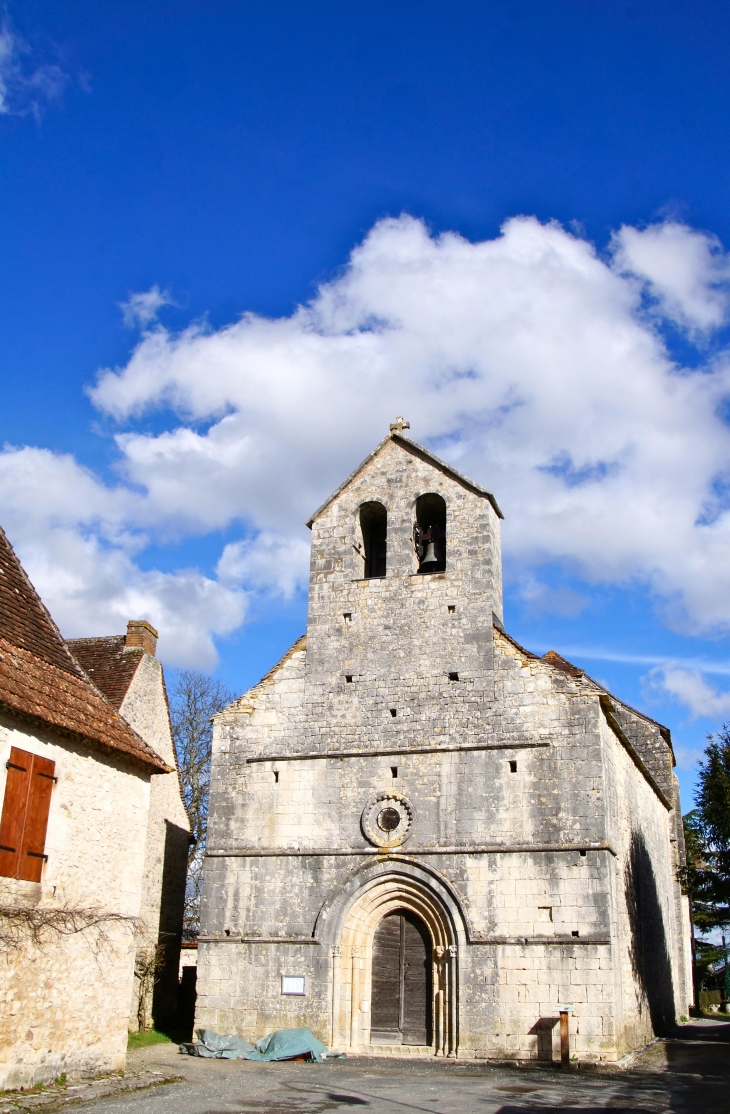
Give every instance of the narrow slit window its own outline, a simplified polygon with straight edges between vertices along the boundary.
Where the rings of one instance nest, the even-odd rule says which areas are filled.
[[[390,714],[393,719],[397,716],[397,709],[393,708],[390,709]]]
[[[448,605],[448,613],[451,614],[455,614],[456,610],[456,609],[455,605]]]
[[[274,771],[274,783],[278,783],[279,781],[279,773],[278,771]]]
[[[580,851],[580,856],[582,857],[586,857],[587,853],[587,852],[585,849]]]
[[[510,772],[514,773],[517,772],[517,762],[514,760],[510,760],[509,763]]]
[[[459,676],[458,672],[449,672],[448,676],[450,681],[454,682],[459,680]]]
[[[352,613],[347,612],[349,613],[343,613],[343,622],[346,624],[350,624],[352,621]]]
[[[398,776],[398,767],[396,766],[392,766],[391,769],[391,775],[393,779],[397,778]]]
[[[364,579],[385,577],[387,569],[387,510],[380,502],[369,502],[360,507],[360,524],[364,547]]]
[[[345,675],[345,679],[346,683],[351,684],[353,681],[353,675]]]

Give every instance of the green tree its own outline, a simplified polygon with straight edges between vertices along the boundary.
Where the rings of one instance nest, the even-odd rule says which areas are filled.
[[[695,936],[695,929],[705,933],[730,926],[730,726],[724,725],[716,735],[709,735],[704,760],[700,762],[699,782],[695,797],[696,808],[684,817],[684,825],[687,863],[681,878],[689,896],[693,929],[695,1006],[699,1004],[699,990],[705,980],[714,976],[722,965],[722,950],[709,940]],[[730,982],[726,971],[723,984],[727,995]]]
[[[196,936],[199,930],[202,871],[207,832],[212,732],[212,717],[235,699],[235,694],[220,682],[200,672],[184,670],[177,673],[170,692],[170,712],[173,736],[179,767],[184,801],[191,827],[191,844],[189,853],[184,922],[184,935],[188,938]]]
[[[700,762],[699,783],[695,796],[696,808],[684,817],[687,858],[685,883],[692,899],[694,923],[701,932],[730,925],[730,726],[724,725],[717,735],[709,735],[704,760]]]

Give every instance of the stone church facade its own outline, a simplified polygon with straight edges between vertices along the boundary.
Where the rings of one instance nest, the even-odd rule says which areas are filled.
[[[554,652],[537,658],[503,630],[499,508],[493,496],[404,436],[402,421],[313,517],[308,631],[255,687],[216,717],[198,974],[197,1025],[256,1039],[272,1029],[307,1025],[331,1048],[354,1053],[531,1059],[552,1057],[559,1043],[558,1010],[570,1009],[571,1051],[581,1059],[615,1060],[671,1024],[692,1000],[688,907],[676,878],[684,856],[679,796],[669,731],[627,706]]]

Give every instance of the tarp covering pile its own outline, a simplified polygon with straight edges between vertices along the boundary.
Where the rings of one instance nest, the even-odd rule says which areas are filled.
[[[269,1062],[304,1057],[320,1063],[329,1055],[325,1047],[307,1028],[274,1031],[260,1040],[254,1045],[235,1035],[222,1036],[209,1030],[197,1029],[198,1041],[180,1045],[180,1052],[194,1056],[224,1059],[242,1059]]]

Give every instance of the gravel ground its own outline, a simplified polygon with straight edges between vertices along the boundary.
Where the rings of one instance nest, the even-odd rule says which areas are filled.
[[[586,1114],[612,1111],[690,1114],[730,1114],[730,1022],[699,1020],[678,1027],[672,1035],[619,1066],[580,1067],[567,1073],[548,1067],[502,1067],[483,1063],[357,1058],[328,1061],[321,1065],[296,1062],[272,1064],[197,1059],[179,1055],[175,1045],[157,1045],[130,1053],[127,1073],[79,1086],[51,1089],[36,1095],[4,1095],[0,1103],[0,1114],[16,1114],[42,1105],[44,1112],[83,1102],[85,1114],[322,1114],[368,1106],[368,1114],[521,1114],[541,1109]]]

